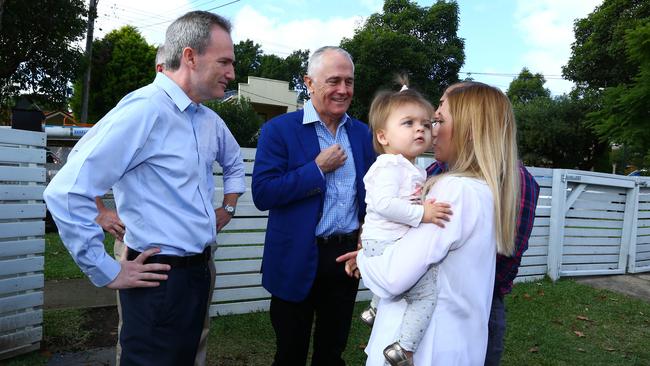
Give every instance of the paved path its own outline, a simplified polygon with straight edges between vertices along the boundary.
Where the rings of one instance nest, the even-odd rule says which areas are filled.
[[[575,277],[573,278],[576,282],[597,288],[606,289],[633,297],[638,298],[647,302],[650,302],[650,273],[643,273],[639,274],[614,275],[602,276]]]
[[[84,279],[56,280],[46,281],[44,287],[44,309],[86,308],[112,306],[116,306],[116,295],[114,290],[95,287],[88,279]]]

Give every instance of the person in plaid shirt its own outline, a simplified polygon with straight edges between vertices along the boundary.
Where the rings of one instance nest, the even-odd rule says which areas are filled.
[[[509,257],[497,253],[494,291],[488,328],[489,328],[488,342],[485,365],[499,365],[504,348],[504,339],[506,327],[506,320],[504,296],[511,292],[514,279],[517,275],[522,256],[528,247],[528,241],[533,227],[539,190],[539,186],[532,175],[528,171],[520,162],[520,202],[516,224],[515,249],[513,255]],[[446,162],[436,161],[426,169],[428,176],[439,175],[447,170]],[[456,87],[466,83],[462,83],[451,86]],[[446,94],[450,89],[445,90]]]

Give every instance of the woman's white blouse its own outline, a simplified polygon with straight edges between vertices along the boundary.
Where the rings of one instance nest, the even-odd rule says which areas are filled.
[[[436,197],[438,201],[450,203],[454,214],[444,229],[431,224],[423,224],[411,229],[394,245],[388,246],[382,256],[368,257],[361,253],[356,257],[364,284],[376,294],[382,297],[366,352],[368,356],[367,365],[383,366],[385,361],[382,352],[385,347],[396,340],[405,308],[405,301],[395,298],[414,285],[432,263],[439,263],[437,283],[438,299],[432,320],[414,356],[414,364],[420,366],[447,365],[483,365],[487,346],[488,322],[494,285],[496,250],[493,197],[486,183],[478,179],[459,177],[443,177],[433,187],[426,197]]]

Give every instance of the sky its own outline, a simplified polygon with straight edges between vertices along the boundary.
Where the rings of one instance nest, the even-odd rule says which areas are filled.
[[[233,42],[249,39],[261,45],[264,53],[285,57],[297,48],[313,50],[324,45],[338,45],[343,37],[352,37],[368,16],[382,10],[383,0],[128,0],[99,0],[95,37],[100,38],[112,30],[128,24],[137,27],[151,45],[163,44],[165,28],[177,17],[190,10],[209,10],[228,18],[233,24]],[[571,45],[574,41],[573,26],[575,19],[584,18],[601,4],[603,0],[459,0],[460,24],[458,35],[465,40],[465,63],[461,69],[460,78],[468,77],[505,89],[516,75],[526,66],[533,73],[542,73],[547,81],[545,85],[554,96],[568,93],[574,84],[561,78],[561,69],[567,62],[571,54]],[[419,0],[419,6],[430,6],[435,2]]]

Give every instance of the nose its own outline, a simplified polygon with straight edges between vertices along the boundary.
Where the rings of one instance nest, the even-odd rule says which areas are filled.
[[[226,79],[229,81],[231,81],[235,79],[235,74],[234,65],[231,64],[228,68],[225,74]]]
[[[434,123],[431,131],[432,135],[434,138],[438,136],[439,123]]]

